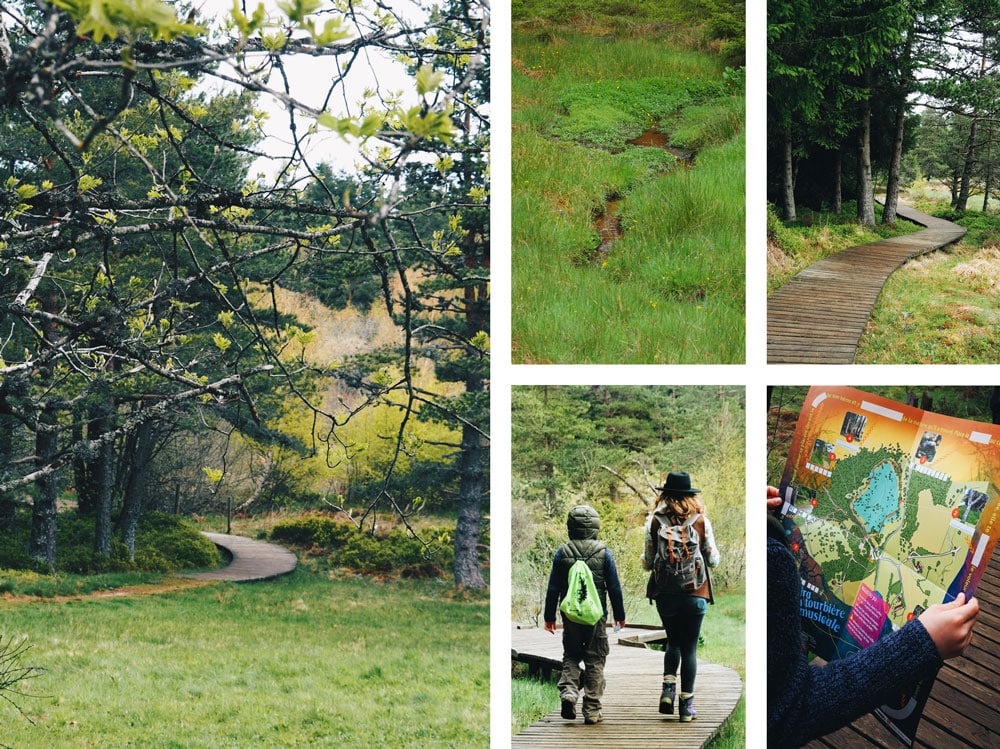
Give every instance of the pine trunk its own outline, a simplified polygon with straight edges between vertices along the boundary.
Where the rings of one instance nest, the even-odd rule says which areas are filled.
[[[481,589],[486,587],[479,566],[479,545],[481,518],[481,503],[483,495],[483,438],[477,429],[470,425],[464,425],[460,463],[459,509],[454,542],[455,560],[454,564],[456,588],[466,588]]]
[[[37,493],[33,503],[32,522],[29,546],[29,555],[38,566],[54,573],[56,560],[57,503],[58,495],[58,476],[54,471],[40,476],[36,481]],[[38,419],[35,450],[37,468],[43,468],[56,456],[58,437],[58,420],[53,406],[49,403],[44,403]]]
[[[973,169],[975,164],[975,143],[977,135],[977,127],[978,121],[974,118],[971,122],[964,160],[962,174],[960,180],[958,195],[955,201],[955,209],[963,211],[967,209],[968,199],[970,195]]]
[[[134,561],[137,528],[146,504],[148,469],[153,453],[153,435],[152,422],[148,420],[142,422],[136,430],[135,449],[131,454],[131,463],[123,500],[121,524],[123,540],[128,550],[130,559]]]
[[[872,228],[876,225],[874,209],[873,186],[870,147],[871,113],[870,101],[866,100],[862,106],[858,154],[859,167],[858,172],[858,219],[862,226]],[[870,80],[870,73],[866,73],[866,81]]]
[[[834,176],[833,203],[832,207],[834,215],[840,216],[842,212],[842,190],[843,168],[843,150],[839,148],[836,154],[834,168]]]
[[[793,151],[790,130],[786,135],[784,142],[783,175],[783,220],[790,222],[797,220],[796,207],[794,192],[794,178]]]
[[[4,382],[0,382],[0,481],[5,481],[8,477],[7,471],[13,457],[13,447],[15,419],[6,403],[6,390]],[[15,500],[10,492],[0,492],[0,532],[11,529],[15,517]]]
[[[903,144],[906,107],[905,101],[900,103],[896,116],[894,140],[886,187],[886,194],[882,221],[883,225],[895,225],[897,214],[900,183],[900,170]]]

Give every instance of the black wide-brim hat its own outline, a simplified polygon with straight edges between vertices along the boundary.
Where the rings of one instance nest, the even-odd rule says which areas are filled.
[[[691,487],[690,477],[687,472],[670,472],[663,486],[656,488],[656,491],[680,494],[696,494],[701,492],[700,489]]]

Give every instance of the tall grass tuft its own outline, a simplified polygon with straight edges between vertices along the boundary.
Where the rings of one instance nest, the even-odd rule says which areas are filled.
[[[542,34],[514,31],[512,171],[512,316],[513,360],[522,363],[732,363],[744,359],[744,97],[725,81],[719,61],[710,55],[655,39],[604,39],[549,28]],[[620,215],[625,234],[605,256],[596,253],[600,240],[592,223],[611,195],[624,197]],[[652,127],[666,133],[676,145],[698,151],[692,168],[683,168],[674,155],[662,150],[628,146],[626,142]]]

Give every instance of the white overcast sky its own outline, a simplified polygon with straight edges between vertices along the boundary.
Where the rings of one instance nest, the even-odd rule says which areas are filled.
[[[337,116],[355,113],[365,90],[377,88],[381,92],[401,91],[409,95],[415,87],[402,65],[375,50],[367,54],[365,65],[354,65],[345,90],[338,90],[329,103],[328,111]],[[293,97],[315,109],[320,109],[337,65],[335,58],[296,55],[287,57],[286,68]],[[270,115],[265,128],[266,140],[258,147],[279,158],[270,162],[263,160],[251,167],[251,174],[262,172],[272,177],[283,159],[291,153],[289,130],[289,116],[283,104],[265,95],[261,95],[258,105]],[[336,169],[348,172],[355,171],[360,159],[357,144],[323,128],[310,138],[307,153],[313,162],[324,161],[332,164]],[[195,0],[199,22],[217,28],[233,7],[232,0]],[[302,134],[311,126],[311,119],[299,116],[296,123],[298,132]],[[264,7],[278,17],[276,0],[263,0]],[[246,13],[251,15],[260,0],[246,0]],[[208,83],[209,90],[222,85],[217,79]],[[411,3],[393,3],[397,12]],[[330,8],[333,3],[324,3],[323,8]]]

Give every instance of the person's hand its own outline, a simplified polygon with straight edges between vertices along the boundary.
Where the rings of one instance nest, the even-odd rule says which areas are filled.
[[[767,486],[767,500],[766,498],[767,506],[769,511],[775,511],[781,507],[782,503],[778,489],[772,486]]]
[[[624,629],[626,626],[626,622],[623,620],[619,621],[617,620],[616,619],[615,624],[618,630]]]
[[[546,621],[544,627],[547,632],[554,634],[556,633],[556,622],[554,621],[550,622]]]
[[[973,597],[966,601],[964,592],[960,592],[952,602],[945,604],[936,604],[929,607],[920,615],[919,619],[931,637],[942,659],[946,660],[961,655],[969,644],[972,637],[972,632],[979,610],[978,600]]]

